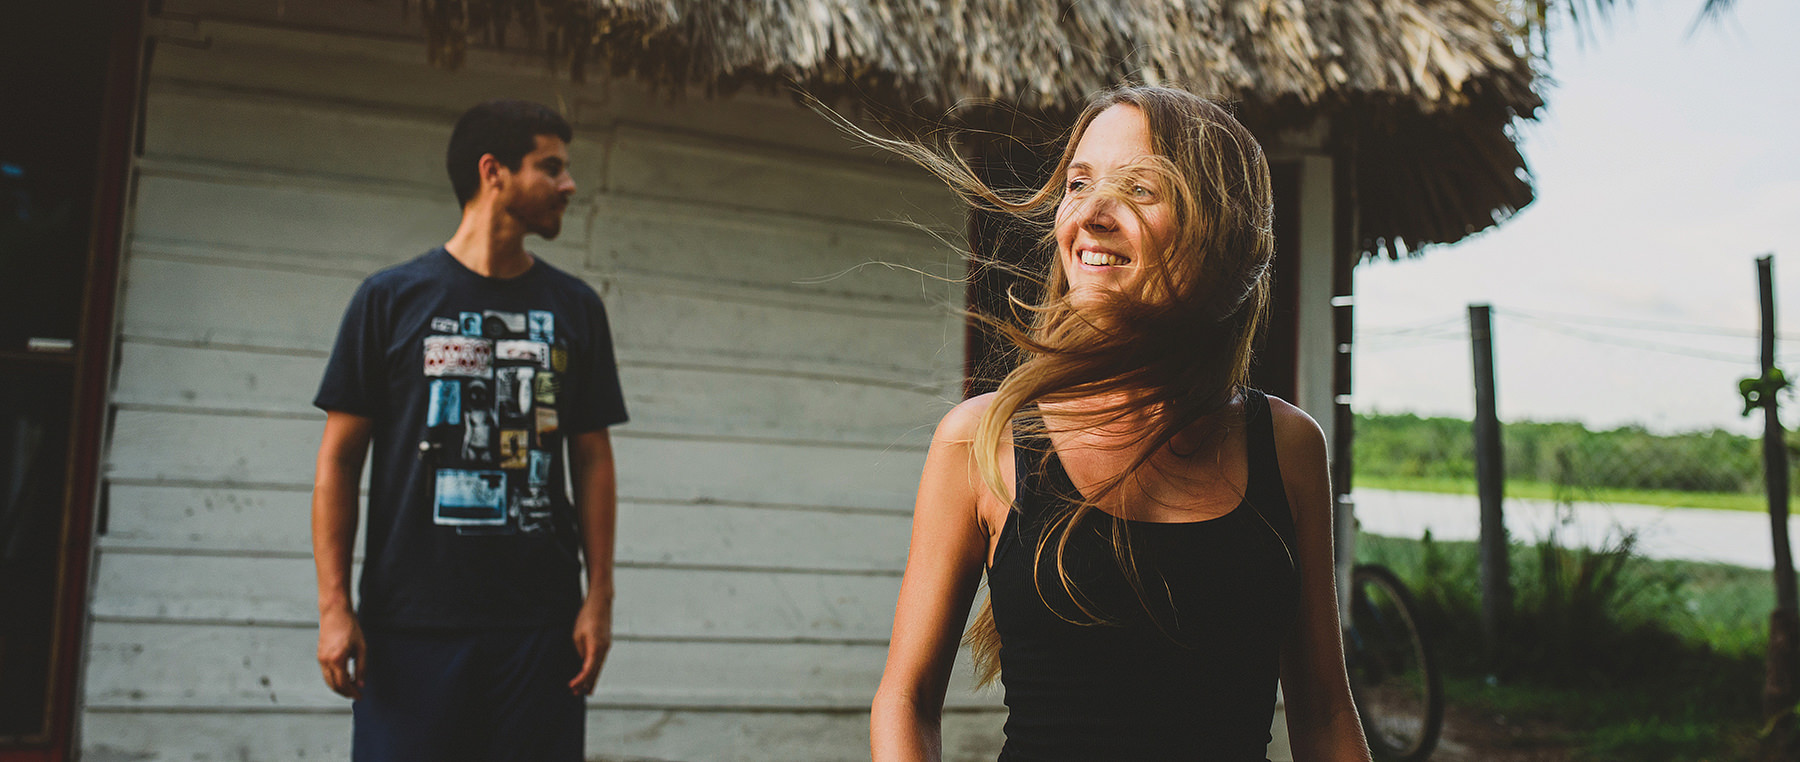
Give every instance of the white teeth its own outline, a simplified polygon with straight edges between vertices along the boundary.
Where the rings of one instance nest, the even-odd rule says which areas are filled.
[[[1104,252],[1085,250],[1080,252],[1080,259],[1083,264],[1097,266],[1118,266],[1126,264],[1129,260],[1120,256]]]

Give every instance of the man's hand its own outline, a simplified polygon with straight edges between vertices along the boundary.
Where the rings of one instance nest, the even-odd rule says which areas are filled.
[[[367,649],[363,634],[354,613],[344,610],[321,615],[318,659],[325,681],[334,692],[352,699],[360,699],[367,667]]]
[[[575,695],[591,695],[612,641],[614,538],[616,523],[616,490],[610,436],[605,429],[576,434],[568,440],[574,489],[587,579],[587,593],[574,625],[573,643],[582,661],[581,670],[568,685]]]
[[[334,691],[351,699],[360,698],[367,666],[365,641],[354,612],[350,587],[351,561],[359,516],[358,493],[363,462],[368,450],[373,423],[370,418],[340,411],[328,411],[318,457],[312,504],[312,538],[317,579],[320,620],[318,660],[326,682]]]
[[[573,637],[574,645],[583,662],[580,671],[568,684],[574,694],[584,696],[592,694],[612,641],[610,601],[595,600],[595,596],[591,596],[579,612],[574,626]]]

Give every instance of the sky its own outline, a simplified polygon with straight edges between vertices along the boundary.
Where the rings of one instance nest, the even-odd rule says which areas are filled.
[[[1523,152],[1533,173],[1538,200],[1504,224],[1451,246],[1427,249],[1417,260],[1366,262],[1356,270],[1356,339],[1353,406],[1357,411],[1471,417],[1474,407],[1466,306],[1492,304],[1499,416],[1504,420],[1576,420],[1601,429],[1637,423],[1660,433],[1720,428],[1747,434],[1760,431],[1761,421],[1743,418],[1737,379],[1758,374],[1756,257],[1773,252],[1779,334],[1778,366],[1800,356],[1800,44],[1800,4],[1789,0],[1738,0],[1730,15],[1690,32],[1704,0],[1642,0],[1620,4],[1607,21],[1578,35],[1567,23],[1552,31],[1546,111],[1520,128]],[[1800,424],[1800,398],[1787,396],[1784,423]]]

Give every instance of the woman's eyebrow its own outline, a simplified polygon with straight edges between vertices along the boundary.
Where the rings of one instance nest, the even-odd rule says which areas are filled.
[[[1088,164],[1084,162],[1072,162],[1068,167],[1068,171],[1072,172],[1077,171],[1092,171],[1092,167]]]

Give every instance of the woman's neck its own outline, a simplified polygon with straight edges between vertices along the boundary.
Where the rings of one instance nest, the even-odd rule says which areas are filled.
[[[1171,413],[1166,402],[1141,402],[1145,395],[1126,392],[1111,392],[1074,399],[1038,403],[1047,430],[1053,433],[1074,437],[1092,444],[1131,447],[1161,427]],[[1184,425],[1169,442],[1175,448],[1185,450],[1205,436],[1222,428],[1239,395],[1231,391],[1231,397]]]

